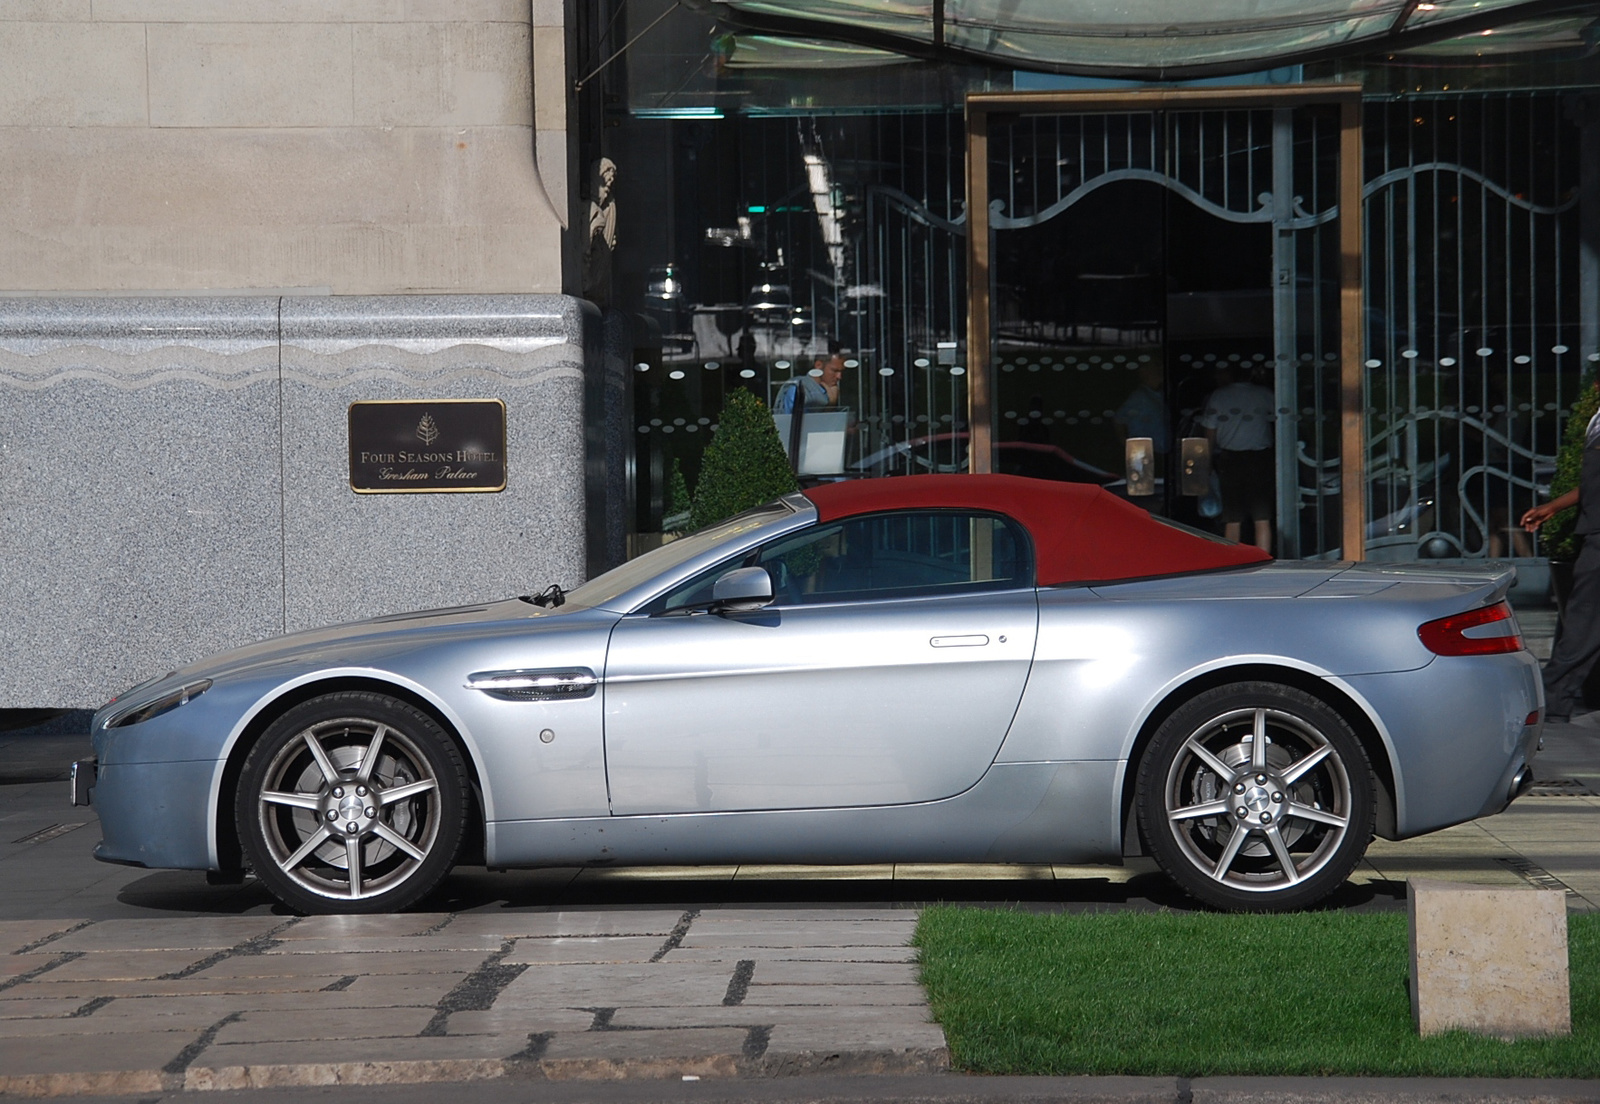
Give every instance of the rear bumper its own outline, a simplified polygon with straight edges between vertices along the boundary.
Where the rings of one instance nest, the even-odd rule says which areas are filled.
[[[1396,836],[1402,839],[1502,811],[1516,795],[1523,773],[1536,753],[1543,721],[1525,722],[1544,705],[1537,660],[1527,651],[1503,655],[1476,657],[1440,657],[1421,670],[1406,673],[1353,676],[1340,680],[1368,703],[1385,728],[1396,782]]]

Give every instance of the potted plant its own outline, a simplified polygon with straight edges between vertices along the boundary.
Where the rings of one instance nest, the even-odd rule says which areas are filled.
[[[1549,486],[1549,495],[1552,500],[1579,485],[1587,425],[1600,406],[1600,394],[1594,386],[1596,373],[1592,370],[1584,374],[1582,388],[1570,411],[1557,457],[1556,469]],[[1552,516],[1540,530],[1540,541],[1549,563],[1559,622],[1571,589],[1573,569],[1580,543],[1575,531],[1577,508],[1569,508]]]
[[[745,389],[737,389],[728,394],[715,433],[706,448],[693,497],[689,529],[697,530],[800,488],[787,457],[766,404]]]

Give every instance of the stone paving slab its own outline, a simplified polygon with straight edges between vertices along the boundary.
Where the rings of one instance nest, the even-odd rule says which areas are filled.
[[[516,949],[503,960],[506,964],[572,964],[647,963],[663,948],[664,935],[603,937],[595,936],[568,936],[517,940]]]
[[[444,930],[478,932],[518,939],[533,937],[634,936],[664,938],[671,934],[683,915],[682,911],[617,909],[605,911],[530,913],[461,914],[455,917]]]
[[[944,1046],[944,1034],[938,1024],[925,1022],[920,1024],[860,1023],[852,1025],[851,1046],[858,1051],[881,1050],[891,1051],[917,1048],[936,1049]],[[824,1052],[838,1046],[838,1030],[823,1022],[804,1023],[784,1022],[774,1027],[769,1035],[767,1054]]]
[[[139,1071],[159,1071],[195,1040],[196,1032],[188,1030],[148,1031],[103,1035],[88,1046],[77,1036],[59,1035],[36,1038],[12,1038],[0,1039],[0,1081],[0,1091],[16,1092],[15,1080],[19,1075],[92,1072]]]
[[[901,1005],[921,1008],[927,1005],[920,985],[896,985],[892,984],[864,985],[839,984],[835,985],[793,985],[751,986],[744,1003],[753,1006],[785,1006],[789,1005],[852,1006]]]
[[[173,995],[285,993],[304,994],[317,992],[340,982],[350,975],[311,975],[296,977],[190,978],[171,980],[105,980],[82,978],[64,982],[51,981],[52,973],[37,980],[6,990],[4,996],[14,998],[54,997],[86,1000],[104,996],[117,997],[161,997]]]
[[[283,929],[275,937],[282,944],[295,944],[325,940],[399,938],[422,935],[450,925],[454,918],[448,916],[442,920],[437,915],[424,913],[403,913],[372,915],[326,915],[302,917],[298,922]]]
[[[192,1036],[217,1021],[218,1015],[190,1012],[174,1012],[135,1018],[131,1017],[68,1016],[45,1018],[0,1020],[0,1040],[7,1042],[31,1039],[62,1037],[104,1036],[161,1032],[187,1032]],[[90,1046],[99,1047],[98,1039]]]
[[[55,920],[10,920],[0,922],[0,954],[9,955],[47,938],[64,932],[75,925],[70,922]]]
[[[406,952],[335,952],[316,955],[276,954],[255,954],[225,958],[195,975],[207,978],[266,977],[282,978],[309,975],[366,975],[388,973],[465,973],[477,966],[485,956],[483,952],[471,951],[418,949]]]
[[[774,985],[837,985],[841,972],[835,963],[780,959],[773,961],[759,960],[752,972],[750,982],[753,986]],[[849,976],[853,984],[884,984],[901,985],[917,983],[917,969],[913,963],[856,963],[850,967]]]
[[[283,917],[193,917],[176,924],[170,919],[140,920],[106,920],[77,929],[38,949],[35,953],[54,954],[72,951],[99,952],[218,950],[229,948],[258,937],[284,925]]]
[[[82,956],[55,966],[48,971],[50,979],[57,982],[77,980],[159,980],[180,972],[202,960],[206,952],[194,950],[153,950],[145,951],[127,950],[114,953],[79,954]],[[50,956],[29,956],[37,966],[45,964]]]
[[[480,956],[499,949],[506,938],[497,935],[446,931],[437,934],[392,936],[385,935],[303,938],[281,941],[277,946],[258,952],[267,956],[383,953],[388,954],[458,951]]]
[[[215,1043],[227,1043],[395,1038],[409,1039],[417,1037],[433,1018],[433,1007],[369,1007],[357,1010],[346,1008],[304,1008],[292,1011],[272,1010],[249,1010],[221,1028],[213,1037]]]
[[[548,1032],[585,1032],[593,1026],[596,1013],[590,1009],[557,1007],[497,1007],[483,1011],[466,1010],[453,1013],[448,1020],[449,1036],[490,1035],[510,1038]],[[684,1011],[674,1006],[671,1021],[647,1026],[680,1026],[684,1021]]]
[[[915,948],[907,946],[791,947],[766,947],[758,949],[737,946],[721,947],[676,948],[667,954],[666,960],[677,962],[723,962],[737,960],[758,952],[762,961],[813,962],[824,963],[915,963],[917,959]]]
[[[610,1030],[556,1034],[540,1057],[552,1059],[650,1060],[671,1057],[696,1058],[741,1054],[748,1040],[749,1030],[733,1027],[679,1027],[654,1030]]]
[[[57,998],[11,999],[0,998],[0,1019],[46,1017],[62,1017],[72,1014],[86,1003],[82,998]]]
[[[746,1026],[771,1023],[852,1025],[852,1031],[862,1024],[925,1024],[929,1022],[925,1005],[892,1005],[878,1004],[855,1006],[808,1004],[771,1005],[745,1002],[738,1005],[701,1007],[694,1010],[695,1021],[710,1025]],[[619,1008],[609,1022],[615,1027],[637,1027],[660,1028],[680,1025],[684,1019],[684,1010],[677,1006]],[[458,1013],[452,1020],[452,1031],[456,1020],[475,1013]]]

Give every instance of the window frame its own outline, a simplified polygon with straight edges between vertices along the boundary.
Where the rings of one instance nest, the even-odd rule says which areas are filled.
[[[727,571],[749,566],[761,566],[760,557],[771,548],[823,530],[872,520],[911,516],[950,516],[971,519],[987,518],[1000,522],[1016,543],[1021,568],[1016,578],[975,585],[970,581],[948,589],[929,587],[910,587],[891,592],[842,592],[840,597],[814,602],[786,603],[776,595],[778,581],[774,580],[775,600],[763,609],[818,608],[833,605],[931,599],[1037,589],[1037,558],[1032,536],[1025,525],[999,510],[963,507],[913,507],[900,509],[876,511],[823,521],[778,535],[765,542],[711,566],[651,601],[637,612],[647,616],[681,615],[705,610],[705,603],[668,607],[666,603],[677,592],[706,585]]]

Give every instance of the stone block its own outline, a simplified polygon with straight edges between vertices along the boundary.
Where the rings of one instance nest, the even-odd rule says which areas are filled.
[[[532,154],[529,127],[185,128],[0,126],[0,186],[15,217],[0,228],[0,290],[28,292],[81,288],[129,291],[156,289],[325,289],[340,294],[415,292],[555,292],[560,290],[560,222],[547,199]]]
[[[45,22],[88,21],[93,18],[93,0],[0,0],[0,21],[32,21]]]
[[[357,125],[406,126],[532,125],[529,29],[513,23],[410,23],[356,25],[353,29],[354,85],[354,114]]]
[[[567,90],[572,82],[567,76],[564,30],[558,26],[535,26],[532,30],[532,42],[535,112],[535,126],[542,130],[565,130],[567,119]]]
[[[142,26],[73,22],[0,21],[0,56],[7,60],[0,68],[0,126],[35,127],[142,127],[146,125],[146,45]]]
[[[1565,893],[1553,890],[1490,887],[1413,878],[1408,883],[1413,1021],[1423,1037],[1457,1029],[1506,1039],[1570,1034],[1571,1026]]]
[[[336,127],[352,124],[352,29],[347,24],[152,23],[145,25],[149,56],[149,122],[156,127]]]

